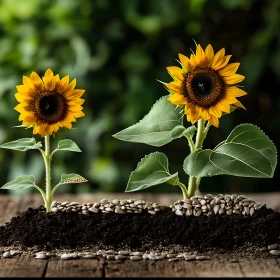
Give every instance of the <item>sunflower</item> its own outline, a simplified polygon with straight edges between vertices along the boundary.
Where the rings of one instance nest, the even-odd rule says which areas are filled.
[[[76,122],[76,118],[84,116],[82,104],[84,103],[84,100],[80,98],[85,91],[81,89],[74,89],[76,85],[76,79],[73,79],[69,84],[69,76],[60,79],[59,75],[54,75],[51,69],[48,69],[45,73],[42,80],[36,72],[31,73],[30,77],[23,76],[23,85],[19,85],[16,87],[18,92],[14,95],[19,103],[14,109],[20,113],[19,119],[24,126],[33,127],[33,134],[39,134],[43,137],[57,132],[62,127],[70,129],[72,128],[72,122]]]
[[[188,120],[194,124],[201,118],[208,121],[217,128],[219,125],[219,118],[225,113],[230,113],[232,108],[239,107],[245,109],[241,102],[235,98],[246,95],[247,93],[235,85],[244,80],[245,76],[236,73],[240,63],[232,63],[228,64],[231,55],[225,55],[225,49],[223,48],[215,54],[211,45],[209,44],[204,51],[200,45],[197,45],[196,54],[191,54],[190,58],[179,53],[179,57],[182,68],[174,66],[166,67],[169,74],[173,77],[174,81],[165,85],[172,95],[167,99],[172,103],[176,105],[184,105],[184,111]]]

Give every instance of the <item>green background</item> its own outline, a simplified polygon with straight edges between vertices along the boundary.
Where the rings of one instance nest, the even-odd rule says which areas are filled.
[[[260,127],[279,148],[280,102],[279,92],[280,86],[280,58],[279,15],[280,1],[226,0],[81,0],[2,0],[0,6],[0,143],[11,141],[24,137],[32,137],[32,129],[11,128],[22,123],[18,121],[19,114],[13,109],[18,103],[15,98],[16,85],[22,84],[22,75],[30,75],[33,70],[42,76],[48,67],[61,76],[70,75],[70,79],[77,78],[77,87],[87,90],[83,96],[85,117],[79,119],[72,130],[61,129],[52,140],[53,148],[57,146],[57,141],[67,138],[74,140],[81,149],[83,153],[59,152],[53,158],[53,184],[58,183],[61,173],[78,173],[90,181],[84,184],[63,186],[57,191],[75,193],[92,192],[124,192],[130,174],[144,155],[157,151],[163,152],[169,157],[169,168],[171,173],[179,172],[180,181],[187,183],[187,177],[182,168],[183,161],[189,152],[186,139],[181,138],[159,148],[125,142],[115,139],[112,135],[142,119],[149,111],[154,102],[167,93],[163,86],[156,79],[170,83],[171,79],[166,70],[166,66],[178,66],[178,52],[189,56],[195,48],[194,40],[204,48],[210,43],[216,52],[225,46],[226,54],[232,54],[231,62],[242,62],[238,72],[247,78],[242,83],[248,95],[239,99],[248,110],[239,110],[221,118],[219,129],[212,127],[204,144],[204,148],[213,148],[226,137],[235,126],[241,123],[251,123]],[[43,159],[38,151],[21,152],[1,149],[0,154],[0,186],[20,175],[34,175],[38,185],[44,186],[44,170]],[[276,168],[274,179],[241,178],[228,176],[219,176],[202,179],[200,191],[226,193],[279,191]],[[180,188],[168,185],[160,185],[147,190],[154,192],[173,192],[180,193]],[[20,194],[36,190],[28,189],[15,193]],[[36,141],[44,141],[39,135],[35,135]]]

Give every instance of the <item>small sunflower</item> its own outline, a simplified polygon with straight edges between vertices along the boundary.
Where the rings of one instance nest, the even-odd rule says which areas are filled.
[[[31,73],[30,78],[26,76],[23,76],[23,85],[19,85],[16,87],[18,92],[14,95],[19,103],[14,109],[20,113],[19,120],[24,125],[33,127],[33,134],[39,134],[43,137],[57,132],[60,128],[64,127],[70,129],[72,128],[72,122],[76,122],[76,118],[84,116],[82,104],[84,103],[84,100],[80,98],[85,91],[81,89],[74,89],[76,85],[76,79],[73,79],[69,84],[69,76],[60,79],[59,75],[54,75],[51,69],[48,69],[45,73],[42,80],[36,72]]]
[[[167,67],[169,74],[173,77],[174,81],[165,85],[172,94],[168,99],[172,103],[176,105],[185,105],[184,110],[188,120],[194,124],[201,118],[208,121],[217,128],[219,125],[219,119],[223,113],[230,113],[230,106],[239,107],[245,109],[241,102],[235,98],[246,95],[247,93],[235,85],[244,80],[245,76],[236,73],[240,63],[232,63],[228,64],[231,55],[225,55],[225,49],[223,48],[215,54],[211,45],[209,44],[204,51],[200,45],[197,45],[196,54],[191,54],[190,58],[179,53],[179,58],[183,69],[175,66]]]

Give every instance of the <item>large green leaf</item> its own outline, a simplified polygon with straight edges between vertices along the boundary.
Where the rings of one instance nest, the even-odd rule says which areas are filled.
[[[1,145],[0,144],[0,148],[10,149],[15,150],[22,151],[26,151],[32,149],[37,149],[41,147],[43,147],[42,146],[41,142],[36,143],[36,140],[33,138],[22,138],[17,140],[5,143]]]
[[[181,110],[167,100],[168,96],[164,96],[155,103],[148,114],[141,120],[137,123],[117,133],[112,136],[120,140],[139,143],[143,143],[158,147],[162,146],[172,141],[173,137],[169,134],[171,130],[178,125],[182,125],[182,114]]]
[[[126,192],[138,191],[156,185],[163,183],[168,183],[172,185],[177,185],[179,181],[178,173],[172,174],[172,176],[169,172],[168,165],[168,159],[165,154],[159,152],[155,152],[150,154],[141,160],[138,164],[136,170],[131,173],[129,180],[127,185]]]
[[[211,176],[223,174],[230,175],[248,177],[272,178],[276,167],[277,159],[277,151],[272,141],[257,127],[251,124],[243,124],[236,127],[231,133],[226,140],[221,143],[213,150],[205,150],[199,149],[189,155],[184,162],[184,171],[191,176],[200,177]]]
[[[5,189],[17,190],[24,189],[31,187],[33,187],[35,184],[35,180],[34,176],[30,175],[23,175],[25,176],[20,176],[18,177],[14,180],[7,183],[0,188]]]
[[[75,142],[69,139],[64,139],[66,140],[62,140],[58,142],[58,145],[57,150],[65,150],[77,152],[81,152],[80,148],[79,148]]]

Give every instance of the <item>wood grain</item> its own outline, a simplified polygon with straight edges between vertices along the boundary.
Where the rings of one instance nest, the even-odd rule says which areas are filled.
[[[48,263],[46,272],[45,277],[70,277],[68,276],[80,278],[85,277],[96,277],[100,278],[103,277],[103,262],[96,259],[78,259],[64,260],[50,259]]]
[[[33,277],[40,278],[44,277],[48,261],[46,260],[42,260],[36,259],[32,256],[24,255],[26,256],[20,256],[18,255],[14,257],[6,259],[7,258],[2,258],[0,261],[0,277],[24,277],[29,278]]]
[[[185,261],[183,260],[171,263],[167,260],[156,261],[148,260],[134,261],[128,260],[122,263],[114,263],[113,261],[109,263],[105,266],[105,273],[106,277],[175,277],[244,277],[244,275],[242,272],[238,263],[231,263],[227,261],[219,260],[209,261],[211,260],[199,261]]]

